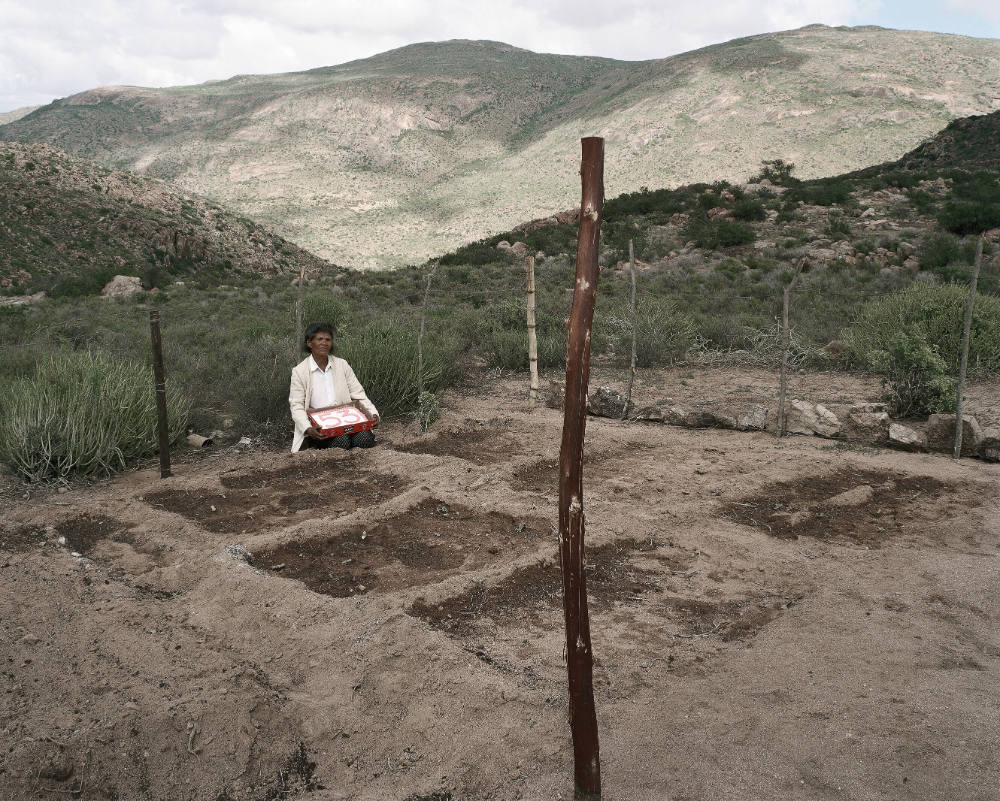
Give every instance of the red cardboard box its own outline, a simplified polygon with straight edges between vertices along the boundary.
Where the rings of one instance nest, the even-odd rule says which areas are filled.
[[[318,429],[322,437],[327,438],[369,430],[378,427],[378,420],[371,419],[355,404],[308,409],[307,414],[312,425]]]

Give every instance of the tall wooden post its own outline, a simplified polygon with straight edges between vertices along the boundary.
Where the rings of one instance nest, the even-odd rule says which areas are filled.
[[[425,328],[426,311],[428,303],[431,284],[439,262],[435,262],[426,277],[425,289],[422,306],[418,338],[418,398],[424,394],[423,368],[423,355],[422,344]]]
[[[160,328],[160,317],[158,309],[150,309],[149,314],[155,385],[155,398],[156,402],[160,468],[161,478],[166,478],[171,476],[166,395],[164,369]]]
[[[582,195],[574,298],[569,322],[563,433],[560,456],[559,514],[559,540],[564,594],[570,723],[573,742],[576,786],[580,792],[600,794],[601,788],[598,734],[593,691],[592,666],[593,662],[586,589],[584,536],[583,485],[583,463],[589,377],[591,333],[597,286],[600,231],[604,200],[603,176],[604,158],[604,139],[597,137],[582,139]]]
[[[538,361],[536,327],[536,308],[535,301],[534,256],[528,255],[525,260],[527,275],[527,313],[528,347],[530,377],[529,398],[529,408],[536,407],[539,386],[538,371]]]
[[[779,399],[775,433],[778,438],[783,437],[785,422],[785,404],[787,389],[787,365],[790,346],[789,311],[790,301],[790,293],[795,285],[804,264],[804,260],[800,260],[795,273],[789,285],[784,288],[783,297],[782,336],[782,356],[779,385]]]
[[[631,288],[631,322],[632,334],[631,351],[630,372],[625,401],[622,410],[621,419],[624,420],[631,404],[631,395],[636,372],[637,350],[637,316],[636,293],[635,262],[633,240],[629,239],[629,253]]]
[[[966,377],[971,329],[975,299],[983,252],[985,234],[981,234],[977,246],[969,297],[965,313],[961,346],[961,354],[957,388],[955,412],[956,418],[953,455],[953,459],[960,459],[963,435],[963,399]]]
[[[302,300],[305,269],[305,264],[301,268],[298,282],[295,312],[296,317],[295,342],[292,361],[296,363],[304,345],[303,338],[303,307]]]

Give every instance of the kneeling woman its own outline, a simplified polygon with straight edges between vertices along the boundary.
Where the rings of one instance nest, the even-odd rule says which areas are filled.
[[[354,400],[369,417],[377,420],[379,416],[376,408],[368,398],[350,365],[343,359],[330,355],[333,344],[333,327],[327,323],[314,323],[309,326],[304,336],[304,349],[311,354],[292,370],[289,403],[295,430],[291,452],[296,452],[303,448],[344,447],[372,447],[375,443],[374,430],[326,438],[310,422],[306,410],[348,404]]]

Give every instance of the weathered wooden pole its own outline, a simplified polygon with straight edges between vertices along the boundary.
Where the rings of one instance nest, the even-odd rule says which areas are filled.
[[[538,360],[536,326],[535,286],[534,271],[534,256],[528,255],[525,260],[527,275],[527,321],[529,366],[530,376],[529,399],[529,408],[536,407],[539,386],[538,371]]]
[[[431,283],[437,268],[439,262],[435,262],[426,277],[425,291],[423,299],[418,337],[418,401],[420,396],[424,394],[423,370],[423,357],[422,344],[425,328],[425,321]]]
[[[970,342],[971,326],[984,245],[985,234],[981,234],[977,246],[969,297],[965,313],[961,346],[961,352],[959,372],[957,385],[955,410],[956,420],[954,440],[953,459],[960,459],[963,435],[963,397],[965,385]]]
[[[155,398],[156,402],[160,468],[161,478],[167,478],[171,476],[167,411],[164,369],[160,328],[160,317],[158,309],[150,309],[149,313],[155,386]]]
[[[779,399],[775,433],[778,438],[783,437],[785,421],[785,405],[787,390],[787,365],[790,346],[789,311],[790,301],[790,295],[805,261],[800,260],[791,282],[783,290],[782,341],[782,356],[779,385]]]
[[[297,362],[304,344],[303,339],[303,307],[302,300],[305,269],[305,265],[303,265],[300,271],[298,283],[296,304],[295,311],[296,315],[295,346],[293,350],[293,362]]]
[[[636,372],[637,330],[637,313],[634,246],[631,238],[629,244],[629,253],[631,288],[631,324],[632,332],[630,374],[628,382],[625,402],[622,410],[621,419],[624,420],[631,404],[631,395]]]
[[[600,230],[604,199],[603,195],[604,139],[596,136],[582,139],[582,196],[578,242],[577,265],[573,303],[569,321],[563,432],[560,456],[559,513],[559,540],[564,594],[570,723],[574,752],[576,790],[599,795],[601,788],[598,734],[593,690],[592,667],[593,662],[586,589],[584,540],[583,469],[591,332],[596,295]]]

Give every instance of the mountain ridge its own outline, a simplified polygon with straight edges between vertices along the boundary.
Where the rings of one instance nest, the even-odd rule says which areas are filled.
[[[1000,109],[1000,41],[884,29],[809,27],[748,37],[661,59],[631,62],[537,53],[483,40],[418,43],[339,65],[269,76],[238,76],[222,81],[170,89],[98,88],[56,102],[0,128],[0,139],[42,140],[105,164],[161,177],[275,227],[282,235],[322,256],[360,268],[408,264],[576,203],[579,137],[589,134],[606,137],[608,195],[657,186],[746,177],[765,157],[795,161],[802,178],[841,173],[901,156],[954,118]]]

